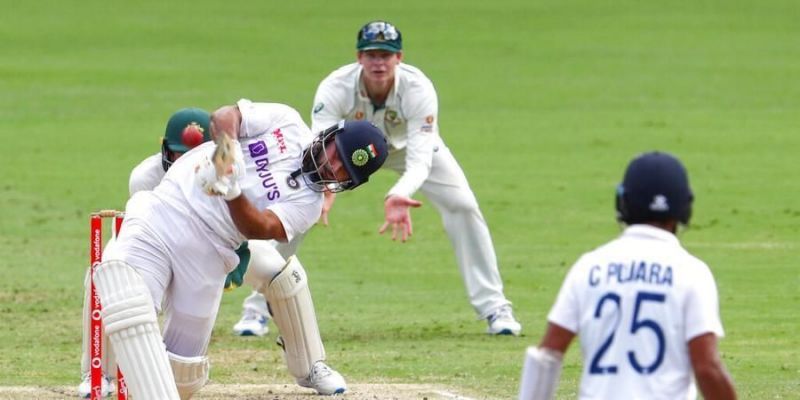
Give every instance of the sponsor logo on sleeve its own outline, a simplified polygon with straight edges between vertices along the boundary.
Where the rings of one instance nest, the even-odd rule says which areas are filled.
[[[273,137],[276,139],[278,145],[278,149],[281,154],[285,153],[287,149],[287,148],[284,137],[284,136],[279,128],[272,132]]]

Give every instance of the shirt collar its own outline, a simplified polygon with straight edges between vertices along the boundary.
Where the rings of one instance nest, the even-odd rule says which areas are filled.
[[[634,236],[658,240],[680,245],[678,238],[672,233],[668,231],[651,225],[643,224],[635,224],[627,227],[623,232],[623,236],[630,237]]]

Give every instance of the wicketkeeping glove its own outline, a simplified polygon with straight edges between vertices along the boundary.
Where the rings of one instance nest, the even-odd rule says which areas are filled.
[[[248,268],[251,255],[247,242],[245,242],[235,251],[240,258],[240,262],[234,270],[227,275],[224,287],[228,291],[235,289],[243,284],[244,276]]]

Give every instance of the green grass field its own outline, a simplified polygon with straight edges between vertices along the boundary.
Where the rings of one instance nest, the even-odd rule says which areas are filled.
[[[213,109],[241,98],[288,103],[308,117],[316,84],[332,69],[353,60],[356,29],[369,19],[386,18],[404,33],[405,61],[424,69],[439,92],[441,133],[465,170],[491,228],[508,296],[525,328],[523,338],[487,337],[468,305],[449,243],[430,204],[414,212],[414,239],[403,245],[376,234],[383,218],[382,199],[395,176],[382,172],[362,190],[339,197],[328,228],[315,227],[299,252],[309,273],[329,361],[352,382],[434,383],[474,398],[513,398],[516,394],[525,346],[539,342],[548,312],[566,270],[579,255],[618,234],[612,207],[613,191],[628,160],[638,152],[660,148],[678,154],[689,168],[696,199],[693,226],[681,236],[686,247],[710,265],[717,279],[726,334],[720,349],[743,399],[789,399],[800,394],[800,247],[800,185],[798,161],[800,150],[800,7],[793,1],[557,2],[501,1],[293,2],[261,1],[131,2],[2,0],[0,19],[0,177],[0,385],[77,385],[79,369],[82,280],[88,257],[88,212],[99,208],[124,208],[129,170],[139,161],[157,150],[167,117],[179,107],[194,106]],[[291,383],[274,342],[274,326],[268,338],[242,340],[229,334],[247,289],[225,295],[211,346],[212,378],[217,383]],[[574,399],[580,372],[579,350],[573,345],[566,362],[558,397]]]

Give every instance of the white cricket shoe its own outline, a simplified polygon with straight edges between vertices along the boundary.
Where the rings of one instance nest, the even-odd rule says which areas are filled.
[[[269,318],[250,309],[245,309],[242,318],[234,325],[233,330],[236,335],[243,336],[264,336],[269,332],[268,325]]]
[[[303,387],[312,388],[322,395],[331,395],[344,393],[346,390],[346,383],[341,374],[329,367],[322,361],[317,361],[314,365],[308,377],[297,380],[298,385]]]
[[[511,307],[508,304],[499,308],[493,313],[488,316],[487,320],[488,324],[487,333],[493,335],[511,335],[518,336],[521,331],[521,324],[514,318]]]
[[[82,376],[82,380],[78,387],[78,394],[80,398],[88,399],[91,395],[91,380],[90,375],[87,373]],[[104,375],[101,378],[101,397],[109,397],[116,393],[116,387],[113,381],[108,376]]]

